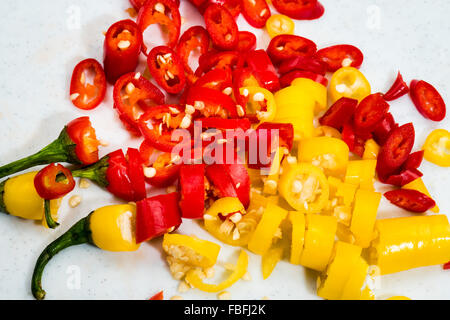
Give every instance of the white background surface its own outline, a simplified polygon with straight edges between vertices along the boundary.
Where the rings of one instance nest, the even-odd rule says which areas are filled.
[[[78,116],[89,114],[99,137],[110,142],[110,147],[102,149],[101,156],[119,147],[138,146],[139,140],[131,140],[112,109],[112,88],[108,89],[106,101],[94,111],[84,112],[73,107],[68,98],[70,76],[75,64],[84,58],[102,59],[103,32],[114,22],[129,17],[124,10],[130,7],[127,0],[2,0],[0,4],[0,31],[0,165],[36,151],[56,137],[64,124]],[[314,21],[296,21],[296,34],[310,38],[320,47],[341,43],[357,45],[366,56],[361,69],[371,83],[374,92],[387,90],[399,69],[408,82],[414,78],[427,80],[439,90],[445,100],[449,102],[450,46],[448,39],[450,32],[450,2],[445,0],[358,0],[322,0],[327,12],[321,19]],[[166,297],[180,294],[176,291],[178,282],[172,279],[160,252],[161,242],[157,240],[142,245],[140,250],[134,253],[108,253],[88,245],[72,247],[53,259],[47,267],[43,277],[43,285],[49,299],[146,299],[163,288]],[[31,299],[30,280],[34,264],[39,254],[46,245],[95,208],[119,202],[97,186],[92,186],[88,189],[76,189],[72,192],[83,197],[82,204],[75,209],[68,208],[66,197],[60,210],[62,226],[53,231],[45,229],[35,223],[0,214],[0,299]],[[233,299],[260,299],[264,296],[274,299],[315,299],[315,274],[300,267],[283,262],[278,265],[269,279],[263,282],[260,269],[260,257],[251,255],[249,270],[253,280],[239,282],[229,289]],[[392,295],[406,295],[414,299],[450,299],[450,271],[444,272],[439,265],[409,271],[383,277],[376,293],[378,298],[383,299]],[[406,96],[391,103],[391,111],[399,123],[413,122],[416,130],[416,150],[422,145],[428,133],[435,128],[449,128],[449,115],[442,123],[433,123],[422,118]],[[450,177],[449,170],[424,162],[421,167],[426,185],[439,204],[442,213],[448,213],[450,209],[448,193]],[[187,21],[182,27],[182,32],[194,24],[203,23],[200,16],[186,0],[182,0],[181,13]],[[181,233],[194,234],[213,241],[200,227],[190,222],[185,222],[180,229]],[[378,216],[387,217],[406,214],[388,205],[384,201]],[[74,290],[67,284],[73,274],[73,266],[80,269],[81,287]],[[181,296],[194,299],[215,299],[216,295],[193,290]],[[224,246],[218,260],[225,261],[236,258],[236,249]],[[269,40],[264,30],[256,30],[259,48],[265,48]],[[239,23],[241,30],[254,30],[240,16]],[[78,9],[80,13],[79,29],[72,17]]]

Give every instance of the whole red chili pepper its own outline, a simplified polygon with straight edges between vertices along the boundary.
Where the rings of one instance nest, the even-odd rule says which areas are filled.
[[[394,190],[384,193],[384,196],[393,204],[399,207],[409,211],[419,213],[423,213],[428,210],[432,208],[436,205],[434,200],[428,196],[416,190],[408,189],[397,189],[399,190]]]
[[[112,84],[116,82],[118,78],[127,73],[134,72],[138,64],[143,40],[142,39],[142,34],[137,25],[134,21],[127,19],[129,20],[122,20],[115,23],[109,28],[105,36],[104,45],[104,67],[107,80]]]
[[[0,178],[13,174],[38,165],[47,164],[55,162],[65,162],[78,165],[88,165],[98,161],[98,147],[99,143],[95,134],[95,130],[91,125],[89,117],[81,117],[72,121],[64,127],[57,139],[35,154],[0,167]]]
[[[409,91],[408,85],[406,83],[403,79],[399,71],[396,79],[389,90],[383,95],[383,98],[387,101],[391,101],[395,100],[408,93]]]
[[[181,192],[180,206],[183,218],[194,219],[199,219],[203,218],[205,197],[205,164],[182,164],[180,170],[180,194]]]

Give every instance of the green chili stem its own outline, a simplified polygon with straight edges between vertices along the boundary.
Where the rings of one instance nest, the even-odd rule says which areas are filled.
[[[0,183],[0,212],[7,213],[6,206],[5,207],[3,196],[4,198],[4,188],[6,183],[8,179],[6,179]]]
[[[106,172],[108,168],[109,164],[109,156],[107,155],[102,158],[97,162],[89,166],[80,169],[74,170],[72,172],[73,177],[87,178],[88,179],[95,182],[102,187],[108,187],[109,183],[106,176]]]
[[[68,231],[48,245],[40,255],[36,263],[31,282],[31,290],[34,297],[38,300],[44,299],[46,292],[42,289],[41,282],[43,272],[45,267],[52,257],[54,256],[62,250],[71,246],[87,243],[92,243],[91,234],[89,223],[90,215],[82,219],[72,226]]]
[[[53,220],[53,218],[51,215],[50,200],[46,199],[45,198],[44,203],[45,217],[47,225],[49,228],[54,229],[59,226],[59,225],[60,224]]]

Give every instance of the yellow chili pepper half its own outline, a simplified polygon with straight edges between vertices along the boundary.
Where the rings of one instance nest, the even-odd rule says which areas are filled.
[[[326,175],[344,176],[347,168],[349,153],[349,149],[346,143],[339,139],[328,137],[316,137],[303,139],[299,142],[298,153],[298,158],[299,162],[311,163],[316,166],[323,168]]]
[[[285,15],[279,14],[272,14],[266,22],[266,28],[268,33],[271,38],[273,38],[278,35],[283,34],[293,34],[295,29],[295,24],[292,19]]]
[[[375,227],[377,235],[370,249],[370,260],[372,264],[376,264],[380,269],[381,275],[388,274],[411,269],[424,266],[443,264],[450,261],[450,226],[446,215],[433,215],[431,216],[417,216],[387,219],[377,220]]]
[[[348,162],[347,171],[345,177],[345,182],[355,185],[360,188],[369,190],[373,190],[373,182],[374,184],[376,166],[377,160],[353,160]]]
[[[290,263],[296,265],[301,265],[301,258],[303,251],[304,244],[305,238],[306,222],[304,214],[299,212],[291,211],[289,214],[289,219],[292,228],[291,239]]]
[[[423,147],[424,153],[424,158],[428,161],[440,166],[445,167],[450,167],[450,132],[444,129],[437,129],[432,131],[427,138]]]
[[[193,286],[201,291],[208,292],[212,293],[219,292],[230,287],[245,275],[247,271],[248,263],[248,254],[243,250],[241,250],[236,266],[231,275],[227,279],[222,282],[218,284],[214,284],[204,283],[201,276],[200,271],[194,269],[189,271],[186,275],[186,281]]]
[[[327,178],[320,168],[308,163],[301,163],[296,165],[287,167],[281,176],[279,186],[279,192],[289,204],[291,206],[297,211],[304,212],[319,213],[325,206],[329,198],[329,188]]]
[[[342,67],[335,72],[332,77],[330,81],[329,90],[331,99],[333,103],[342,97],[346,97],[355,99],[360,101],[371,93],[371,89],[370,84],[362,73],[358,69],[351,67]]]
[[[373,139],[370,139],[365,142],[365,147],[363,155],[363,160],[375,160],[377,159],[380,147],[379,146]]]
[[[271,121],[275,118],[277,110],[276,102],[272,93],[266,89],[260,87],[254,86],[249,87],[244,87],[240,88],[241,95],[248,96],[248,100],[246,108],[249,114],[256,114],[258,120],[263,121]],[[262,103],[266,108],[260,108]]]
[[[402,188],[416,190],[425,194],[431,198],[432,198],[422,179],[423,178],[418,178],[403,186]],[[435,213],[439,213],[439,208],[437,205],[431,209],[430,210]]]
[[[350,228],[351,231],[355,238],[355,243],[363,248],[367,248],[369,246],[373,236],[374,227],[378,209],[381,198],[381,193],[371,191],[362,189],[359,189],[356,193]]]
[[[304,92],[304,93],[313,97],[316,103],[315,108],[315,112],[316,114],[327,109],[327,88],[323,85],[311,79],[305,78],[297,78],[293,80],[291,85]]]

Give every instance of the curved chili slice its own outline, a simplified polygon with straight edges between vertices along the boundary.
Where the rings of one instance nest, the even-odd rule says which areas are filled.
[[[332,127],[338,130],[342,130],[343,126],[349,123],[356,109],[358,104],[358,100],[345,97],[342,97],[333,104],[327,111],[319,120],[320,124],[326,126]]]
[[[137,19],[137,23],[142,33],[151,25],[158,24],[167,30],[169,38],[167,45],[173,49],[176,45],[180,34],[181,22],[181,16],[177,5],[171,0],[147,0],[147,1],[140,11]],[[142,51],[147,56],[148,49],[143,40]]]
[[[271,15],[271,12],[266,0],[241,0],[241,5],[242,13],[247,22],[252,26],[256,28],[263,28]]]
[[[287,0],[272,0],[272,4],[273,4],[277,11],[290,17],[294,19],[303,20],[311,20],[320,18],[324,12],[324,7],[316,0],[301,0],[297,1]]]
[[[102,66],[96,59],[86,59],[76,65],[72,74],[70,88],[70,98],[72,102],[77,108],[85,110],[91,110],[98,106],[104,99],[106,92],[106,77]],[[93,82],[92,84],[87,81],[90,74],[93,74]]]
[[[51,200],[63,197],[64,196],[73,190],[75,186],[75,182],[71,173],[71,171],[60,164],[52,163],[40,170],[36,175],[34,179],[34,185],[36,190],[40,197],[46,200]]]
[[[246,52],[243,60],[243,64],[239,67],[247,67],[251,69],[253,73],[257,76],[258,80],[262,83],[263,87],[272,92],[279,90],[280,86],[278,74],[273,64],[266,51],[262,49],[258,50]]]
[[[167,92],[172,94],[176,94],[180,92],[184,89],[186,80],[184,70],[183,64],[178,56],[178,54],[168,46],[159,46],[153,48],[148,55],[147,60],[147,65],[152,76],[158,84],[160,86]]]
[[[264,82],[260,81],[258,75],[250,68],[237,68],[233,73],[233,91],[236,101],[240,106],[244,107],[247,103],[247,99],[240,93],[240,88],[245,87],[264,87]],[[241,114],[237,114],[240,116],[245,116],[245,108],[243,108]]]
[[[347,45],[336,45],[324,48],[317,51],[317,55],[321,61],[326,65],[327,71],[332,72],[336,71],[342,67],[346,67],[350,66],[352,67],[359,68],[362,63],[364,58],[363,53],[356,47],[351,45]]]
[[[237,116],[236,105],[232,99],[227,95],[218,90],[212,89],[205,87],[192,87],[189,91],[186,102],[190,105],[194,107],[199,113],[206,117],[217,116],[223,118],[229,118],[227,117],[236,118]]]
[[[360,157],[362,157],[364,153],[365,147],[365,141],[368,139],[365,139],[357,135],[353,127],[350,123],[347,123],[343,125],[341,136],[342,136],[342,140],[348,145],[350,151],[359,156]]]
[[[66,127],[67,133],[70,138],[75,144],[75,151],[76,157],[80,160],[83,165],[87,165],[95,163],[99,160],[98,150],[99,142],[96,136],[96,132],[91,123],[89,117],[85,116],[74,119],[68,123]]]
[[[205,172],[208,180],[210,184],[214,187],[213,191],[213,195],[220,198],[227,197],[233,197],[238,198],[238,195],[234,185],[233,181],[228,173],[224,169],[224,165],[218,164],[207,165]]]
[[[236,190],[237,195],[243,206],[246,208],[250,205],[250,188],[251,184],[248,172],[246,168],[242,163],[223,164],[224,171],[230,176]]]
[[[354,116],[354,120],[355,130],[363,132],[371,132],[375,128],[377,124],[383,120],[389,109],[389,104],[383,99],[383,95],[380,93],[376,93],[368,96],[361,101],[358,106],[355,112]]]
[[[183,218],[194,219],[199,219],[203,218],[205,197],[205,164],[182,164],[180,170],[179,175],[181,199],[180,200],[180,206]]]
[[[409,88],[405,81],[404,81],[402,76],[399,71],[396,79],[389,90],[383,95],[383,98],[387,101],[391,101],[395,100],[408,93],[409,92]]]
[[[440,121],[444,119],[446,114],[446,106],[444,101],[438,91],[430,84],[422,80],[412,80],[410,84],[410,95],[413,102],[417,109],[424,117],[433,121]]]
[[[238,36],[238,38],[237,51],[242,52],[250,51],[256,49],[256,37],[253,33],[246,31],[239,31]]]
[[[224,50],[230,50],[234,49],[237,45],[238,41],[238,28],[236,23],[232,15],[226,8],[216,4],[210,4],[205,11],[204,16],[206,27],[207,30],[215,47]]]
[[[140,136],[141,134],[138,127],[138,120],[141,115],[152,106],[164,104],[165,98],[163,93],[159,89],[146,79],[139,73],[132,72],[124,75],[118,79],[114,87],[113,97],[114,101],[114,107],[117,111],[121,120],[129,131],[135,135]]]
[[[249,130],[251,127],[251,122],[247,118],[239,119],[227,119],[212,117],[208,117],[210,118],[200,118],[196,120],[202,123],[202,128],[215,128],[221,130],[230,130],[241,129],[244,131]]]
[[[315,54],[317,50],[316,44],[312,41],[306,38],[295,35],[291,35],[283,34],[275,37],[271,40],[267,49],[267,53],[274,63],[279,63],[285,60],[292,58],[296,56],[311,56]]]
[[[324,77],[325,76],[313,72],[307,71],[296,70],[292,70],[292,71],[286,73],[280,77],[280,84],[282,89],[291,85],[292,81],[298,78],[307,78],[312,80],[323,85],[323,86],[327,87],[328,83],[328,79]]]
[[[407,169],[403,170],[399,173],[394,174],[389,176],[388,178],[381,176],[379,176],[380,181],[383,183],[398,186],[403,186],[423,176],[423,175],[419,170],[410,168],[412,169]]]
[[[407,159],[403,166],[404,169],[415,169],[419,168],[423,160],[424,154],[424,150],[421,150],[410,154]]]
[[[222,91],[227,88],[232,86],[232,72],[228,69],[214,69],[207,72],[194,83],[193,86],[198,87],[205,87],[217,90]]]
[[[265,129],[266,130],[278,130],[279,138],[279,146],[287,148],[290,152],[293,146],[294,134],[294,129],[292,124],[290,123],[278,123],[264,122],[258,126],[256,130],[256,131],[258,135],[258,131]]]
[[[138,201],[146,198],[146,193],[145,178],[143,168],[143,161],[139,151],[134,148],[128,148],[126,157],[128,162],[128,169],[130,181],[134,191],[135,201]]]
[[[408,189],[399,189],[386,192],[384,195],[391,203],[399,207],[409,211],[419,213],[423,213],[435,206],[435,201],[428,196],[416,190]]]
[[[241,11],[241,5],[240,0],[190,0],[190,2],[194,4],[202,15],[204,15],[204,13],[207,7],[211,4],[217,4],[222,6],[228,10],[235,19],[238,17]]]
[[[326,70],[325,65],[315,56],[303,56],[299,55],[294,57],[293,57],[283,61],[279,67],[278,72],[283,75],[293,70],[307,71],[325,76]]]
[[[199,60],[199,66],[194,74],[199,77],[205,73],[211,70],[216,69],[227,69],[231,71],[235,69],[242,64],[243,59],[241,55],[238,51],[223,51],[225,52],[211,53],[209,52],[201,56]]]
[[[373,130],[373,137],[376,142],[381,146],[383,145],[389,136],[390,132],[392,131],[398,127],[398,125],[395,121],[391,113],[387,113],[382,121],[377,124],[376,126]]]
[[[128,19],[114,23],[108,30],[105,36],[104,45],[104,64],[105,72],[108,82],[114,84],[119,77],[127,73],[135,71],[138,64],[142,45],[142,34],[137,25],[134,21]]]
[[[391,132],[384,145],[380,149],[377,160],[377,175],[383,179],[395,173],[405,162],[408,158],[414,143],[415,134],[412,122],[399,127]]]
[[[143,7],[148,0],[130,0],[131,5],[138,11]],[[178,8],[180,4],[180,0],[172,0],[177,6]]]

